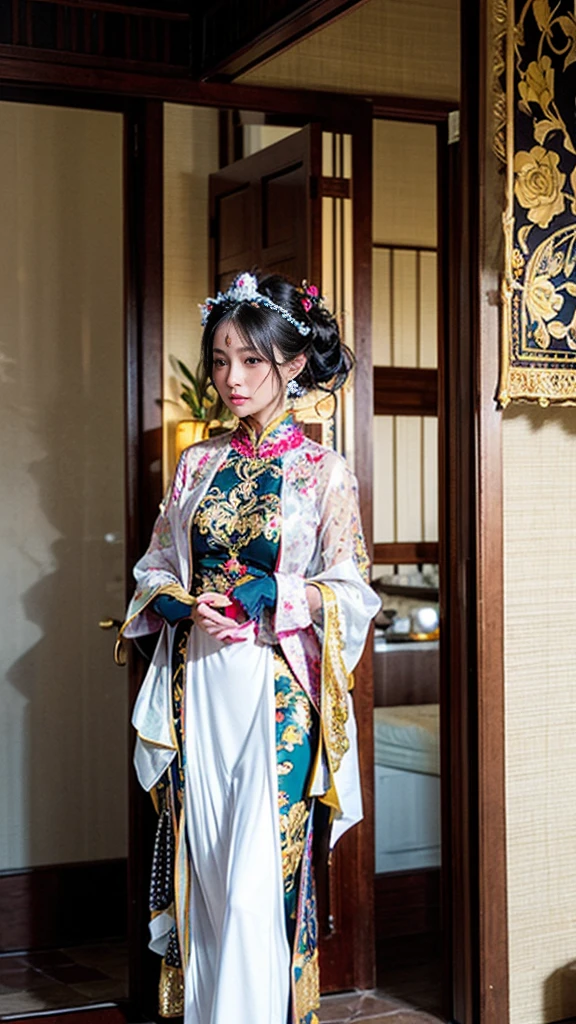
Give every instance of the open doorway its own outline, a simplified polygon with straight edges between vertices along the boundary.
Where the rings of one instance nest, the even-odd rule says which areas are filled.
[[[376,416],[374,421],[375,579],[396,624],[386,637],[382,621],[374,640],[376,752],[388,746],[381,733],[405,733],[396,753],[413,761],[376,764],[376,809],[375,873],[371,877],[376,903],[375,955],[378,961],[378,983],[388,1007],[401,1005],[441,1013],[443,972],[440,909],[441,840],[440,833],[438,574],[437,292],[437,134],[435,125],[379,120],[374,123],[373,315]],[[178,385],[167,358],[175,354],[193,366],[198,356],[197,304],[247,264],[269,269],[264,245],[248,240],[239,223],[247,224],[246,190],[284,166],[295,181],[303,135],[302,118],[247,111],[220,111],[165,105],[165,175],[165,475],[175,465],[175,420],[184,413],[177,405]],[[324,197],[316,190],[320,235],[298,267],[297,276],[312,276],[352,332],[351,237],[346,237],[351,169],[350,139],[320,130],[320,165],[309,170],[316,178],[322,173]],[[351,989],[344,961],[331,956],[323,975],[324,992]],[[354,458],[354,431],[345,407],[340,411],[331,442]],[[194,288],[191,292],[180,273],[189,245],[187,232],[198,231],[193,253]],[[217,213],[226,204],[237,207],[221,242]],[[365,738],[364,758],[374,772],[374,750],[371,728]],[[414,622],[422,608],[436,617],[415,635]],[[287,232],[272,255],[289,261]],[[402,636],[400,619],[411,621],[407,635]],[[403,165],[407,146],[410,151],[410,174]],[[332,899],[339,899],[337,878],[332,881]],[[208,230],[202,238],[202,210]],[[201,161],[209,151],[211,168]],[[370,720],[374,702],[370,691]],[[386,712],[397,714],[387,722]]]
[[[374,123],[373,312],[373,351],[375,394],[374,441],[374,585],[384,604],[376,623],[374,648],[375,893],[377,977],[379,987],[412,1007],[438,1013],[442,1011],[442,971],[441,868],[442,862],[440,720],[446,709],[441,707],[438,519],[439,499],[438,458],[438,280],[437,135],[435,124],[377,119]]]

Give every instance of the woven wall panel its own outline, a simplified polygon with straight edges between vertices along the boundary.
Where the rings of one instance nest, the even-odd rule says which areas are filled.
[[[576,410],[520,409],[504,415],[505,617],[506,745],[511,1006],[510,1024],[541,1024],[576,1015],[576,1004],[569,1005],[561,969],[576,957],[576,651],[574,636],[576,617],[576,530],[573,519],[576,506]]]
[[[260,67],[241,76],[237,81],[253,84],[316,88],[350,92],[401,95],[457,101],[459,90],[459,4],[456,0],[370,0],[359,7]]]

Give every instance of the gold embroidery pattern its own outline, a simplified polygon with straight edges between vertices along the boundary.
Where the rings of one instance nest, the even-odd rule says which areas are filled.
[[[295,876],[299,867],[303,852],[306,834],[306,825],[309,815],[309,810],[305,801],[300,801],[292,805],[286,814],[280,814],[280,827],[282,862],[285,893],[293,890],[295,882]],[[281,792],[279,796],[279,804],[284,807],[288,801],[287,795]]]
[[[238,460],[234,469],[240,481],[226,494],[215,486],[210,489],[198,507],[194,523],[201,534],[210,536],[233,555],[252,541],[262,536],[269,541],[278,542],[280,538],[281,510],[281,500],[278,494],[257,494],[257,481],[265,473],[279,479],[282,472],[280,465],[266,464],[253,460]]]
[[[169,1018],[182,1016],[184,1012],[184,980],[182,968],[167,965],[162,960],[159,987],[159,1012],[162,1017]]]
[[[296,955],[294,964],[294,968],[300,968],[301,972],[295,983],[295,994],[296,1012],[295,1016],[298,1021],[302,1020],[309,1013],[319,1007],[320,1003],[319,973],[318,960],[318,951],[314,950],[312,957],[306,961],[303,956]]]
[[[322,671],[322,717],[325,730],[325,737],[331,762],[331,766],[334,771],[338,770],[343,756],[350,747],[345,728],[348,717],[347,691],[352,688],[352,676],[347,672],[342,658],[343,642],[339,622],[337,602],[333,592],[325,585],[321,585],[325,630]]]
[[[576,137],[572,118],[564,119],[566,112],[574,108],[574,86],[571,66],[576,58],[576,19],[572,5],[564,0],[552,5],[546,0],[529,0],[519,5],[512,0],[496,0],[494,11],[493,59],[495,130],[495,151],[505,164],[506,198],[503,214],[504,272],[501,284],[501,363],[498,399],[504,409],[513,400],[537,401],[544,408],[552,403],[576,405],[576,287],[573,276],[576,263]]]

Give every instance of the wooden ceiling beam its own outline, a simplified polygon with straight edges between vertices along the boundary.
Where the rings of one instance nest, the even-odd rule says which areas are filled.
[[[252,8],[246,5],[245,0],[220,0],[205,5],[205,10],[196,23],[194,36],[201,41],[194,55],[194,76],[203,81],[216,80],[230,81],[281,52],[359,6],[367,0],[296,0],[280,3],[276,0],[267,0]]]

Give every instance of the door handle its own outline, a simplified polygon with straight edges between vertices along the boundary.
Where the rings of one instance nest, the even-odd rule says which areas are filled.
[[[127,659],[122,637],[117,634],[122,625],[122,621],[113,617],[109,617],[99,621],[98,626],[103,630],[109,630],[115,628],[117,633],[114,649],[114,660],[117,665],[122,666],[126,664]]]

